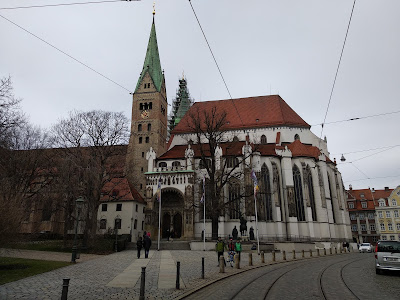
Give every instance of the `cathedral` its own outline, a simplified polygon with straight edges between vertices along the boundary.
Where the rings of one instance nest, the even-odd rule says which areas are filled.
[[[335,162],[330,159],[326,140],[321,139],[311,132],[310,127],[279,95],[273,95],[213,101],[192,102],[187,89],[187,83],[184,77],[180,80],[178,92],[169,117],[165,81],[158,49],[154,14],[144,63],[133,96],[130,142],[127,148],[125,170],[127,179],[145,201],[144,229],[157,238],[160,225],[162,239],[172,234],[177,238],[185,240],[201,239],[204,233],[207,239],[215,232],[220,236],[229,236],[234,228],[246,224],[247,231],[256,230],[261,241],[326,241],[351,239],[350,223],[342,179]]]

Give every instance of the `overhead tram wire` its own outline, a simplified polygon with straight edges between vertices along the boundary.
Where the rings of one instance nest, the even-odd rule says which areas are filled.
[[[399,111],[396,111],[384,113],[379,114],[371,115],[360,117],[356,117],[348,119],[342,120],[334,121],[323,123],[315,124],[310,126],[320,126],[318,125],[324,126],[328,124],[343,123],[341,122],[355,121],[363,119],[375,117],[387,115],[393,114],[400,113],[400,109]]]
[[[98,4],[108,3],[119,2],[123,2],[138,1],[142,1],[140,0],[104,0],[100,1],[92,1],[84,2],[64,3],[55,4],[37,5],[26,6],[14,7],[10,7],[0,8],[0,10],[12,10],[19,9],[38,8],[50,7],[67,6],[79,5]]]
[[[334,89],[337,78],[338,73],[340,66],[344,50],[347,39],[348,34],[353,14],[356,1],[357,0],[354,0],[350,16],[345,37],[342,48],[338,64],[334,79],[329,99],[328,104],[324,118],[322,125],[321,123],[322,128],[321,129],[320,140],[321,140],[325,122],[326,120],[330,105]]]
[[[193,6],[191,2],[191,0],[188,0],[193,12],[199,26],[201,30],[209,49],[222,79],[232,102],[238,115],[241,122],[242,126],[244,126],[244,124],[239,112],[234,102],[228,87],[226,82],[224,78],[221,70],[218,64],[214,54],[208,41],[204,31],[201,25]]]
[[[400,146],[400,144],[396,144],[398,145],[387,146],[383,147],[373,148],[361,150],[349,152],[337,153],[331,154],[331,156],[333,156],[343,154],[343,155],[346,154],[351,154],[355,153],[366,152],[376,150],[392,148]]]
[[[53,45],[36,35],[19,25],[5,17],[1,15],[0,16],[0,17],[6,20],[14,25],[19,28],[33,36],[49,46],[53,48],[72,59],[90,70],[101,76],[111,82],[127,91],[131,94],[132,92],[127,88],[118,83],[106,76],[91,67],[75,58],[62,50]]]
[[[347,183],[348,182],[362,181],[376,179],[394,178],[400,178],[400,174],[398,175],[389,176],[377,177],[369,178],[365,179],[349,180],[343,181]]]

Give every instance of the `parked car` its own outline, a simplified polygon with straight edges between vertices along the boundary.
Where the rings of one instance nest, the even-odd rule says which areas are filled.
[[[381,274],[387,270],[395,270],[400,271],[400,241],[379,241],[376,246],[375,251],[375,265],[377,274]]]
[[[368,253],[372,252],[373,247],[372,246],[370,243],[362,243],[359,247],[359,251],[360,253],[365,252],[370,252]]]

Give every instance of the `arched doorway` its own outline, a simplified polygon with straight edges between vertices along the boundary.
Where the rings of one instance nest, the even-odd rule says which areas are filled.
[[[162,237],[164,238],[168,238],[168,236],[171,224],[171,217],[169,213],[167,212],[165,213],[164,213],[162,221]]]
[[[174,236],[175,238],[179,238],[181,237],[183,232],[182,231],[182,215],[180,213],[176,213],[173,218],[173,224]]]

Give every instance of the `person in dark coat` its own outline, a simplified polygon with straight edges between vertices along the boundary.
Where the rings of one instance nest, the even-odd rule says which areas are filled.
[[[253,227],[251,227],[249,232],[249,236],[250,240],[254,240],[255,239],[254,235],[254,231]]]
[[[144,239],[143,244],[145,251],[145,258],[148,258],[149,251],[151,246],[151,240],[149,236],[147,234]]]
[[[140,236],[136,244],[137,246],[137,257],[139,260],[140,256],[141,250],[143,246],[142,236],[141,238]]]
[[[237,240],[238,236],[238,231],[235,225],[234,228],[232,231],[232,236],[234,240]]]

